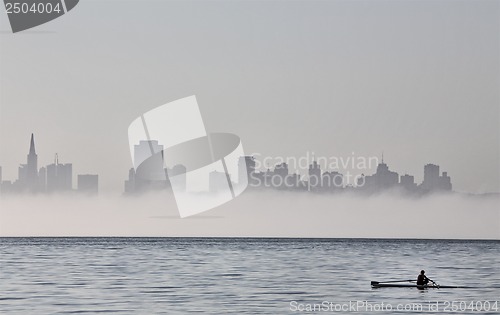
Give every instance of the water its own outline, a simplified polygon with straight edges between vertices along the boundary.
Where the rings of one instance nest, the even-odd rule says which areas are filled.
[[[61,314],[84,313],[149,314],[183,314],[191,312],[206,314],[240,313],[245,314],[288,314],[299,308],[305,308],[327,301],[332,313],[349,313],[348,308],[343,312],[334,312],[335,307],[366,301],[374,307],[390,304],[394,308],[413,304],[422,306],[425,313],[442,313],[447,303],[454,301],[470,302],[490,301],[500,300],[500,241],[398,240],[300,239],[200,239],[178,238],[0,238],[0,314]],[[476,287],[468,289],[431,289],[422,291],[411,288],[393,288],[371,289],[369,280],[414,279],[422,268],[426,269],[428,276],[443,285],[466,285]],[[455,313],[492,314],[500,312],[486,312],[475,309],[460,310]],[[439,302],[439,312],[428,311],[428,301]],[[362,305],[359,313],[367,313]],[[400,314],[412,313],[401,310]]]

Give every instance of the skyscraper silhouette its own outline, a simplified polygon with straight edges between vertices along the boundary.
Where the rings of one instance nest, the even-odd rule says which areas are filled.
[[[28,192],[37,193],[42,193],[66,191],[72,191],[72,163],[67,163],[63,164],[59,162],[57,152],[55,156],[54,163],[38,169],[38,157],[35,144],[34,133],[31,134],[29,149],[27,156],[27,160],[26,164],[20,164],[18,171],[18,179],[13,182],[9,181],[3,181],[0,175],[0,186],[3,192],[22,193]],[[94,193],[98,188],[97,182],[98,180],[97,175],[82,175],[81,186],[89,186]]]
[[[424,179],[421,185],[421,187],[424,191],[428,191],[441,190],[451,191],[452,187],[451,180],[447,173],[448,172],[443,172],[441,177],[440,174],[439,165],[429,164],[424,165]]]
[[[320,188],[322,185],[321,169],[319,165],[316,161],[314,161],[309,165],[309,169],[308,173],[309,177],[309,189],[311,190],[315,190],[316,188]]]
[[[392,188],[399,184],[399,173],[391,171],[386,163],[385,164],[382,156],[382,161],[378,164],[377,169],[375,174],[367,176],[358,179],[358,184],[360,189],[371,192],[381,191],[380,190]]]
[[[54,163],[47,166],[46,171],[47,188],[47,192],[64,191],[68,191],[72,189],[72,164],[68,163],[64,164],[60,163],[59,162],[57,153],[55,157]]]
[[[39,186],[38,173],[38,157],[35,150],[34,134],[32,132],[31,136],[29,153],[27,156],[27,184],[29,189],[32,190],[37,190],[38,186]]]
[[[414,179],[414,176],[413,176],[406,174],[400,176],[400,185],[404,188],[409,191],[413,191],[416,190],[417,186]]]
[[[31,136],[29,152],[27,156],[27,164],[21,164],[18,170],[18,182],[16,183],[17,187],[20,191],[27,190],[34,192],[39,190],[38,167],[37,168],[38,157],[35,150],[34,134],[32,132]]]
[[[421,186],[425,190],[429,190],[429,191],[437,188],[439,184],[439,167],[438,165],[430,164],[426,164],[424,167],[424,179]]]

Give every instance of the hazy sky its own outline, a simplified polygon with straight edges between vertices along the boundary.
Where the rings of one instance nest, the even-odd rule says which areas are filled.
[[[81,1],[75,9],[60,18],[29,31],[12,34],[5,13],[0,14],[0,158],[4,179],[16,179],[18,163],[25,163],[31,131],[35,133],[39,166],[50,164],[56,151],[61,162],[72,162],[75,174],[98,173],[102,190],[121,191],[131,163],[127,135],[128,125],[140,114],[167,102],[196,94],[207,130],[231,132],[241,136],[245,152],[274,156],[302,156],[308,151],[320,156],[380,155],[383,150],[391,170],[412,174],[421,182],[424,164],[434,162],[450,174],[455,190],[476,192],[499,191],[500,101],[500,1],[470,1],[89,1]]]

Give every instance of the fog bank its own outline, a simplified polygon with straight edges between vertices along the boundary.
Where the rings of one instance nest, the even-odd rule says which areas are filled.
[[[484,196],[470,196],[457,194],[428,196],[420,198],[401,197],[393,194],[367,197],[345,194],[331,196],[281,192],[246,192],[241,196],[226,204],[196,216],[180,219],[172,194],[162,193],[127,197],[115,195],[94,197],[73,196],[4,196],[0,201],[0,236],[117,236],[194,237],[307,237],[344,238],[447,238],[470,239],[500,239],[500,195]]]

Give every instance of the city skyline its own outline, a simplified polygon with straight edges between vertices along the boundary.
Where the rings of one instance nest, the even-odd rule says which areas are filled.
[[[210,173],[207,192],[217,192],[219,185],[227,185],[227,180],[231,181],[234,185],[239,184],[243,177],[246,186],[247,180],[250,188],[267,188],[318,192],[316,193],[337,192],[345,190],[353,190],[366,193],[374,193],[392,189],[401,189],[405,192],[424,194],[429,192],[442,191],[452,191],[451,179],[446,171],[440,172],[440,166],[429,163],[424,165],[424,176],[421,184],[416,184],[414,175],[402,174],[389,170],[382,153],[382,160],[377,165],[376,172],[370,175],[363,173],[353,178],[353,182],[345,181],[340,169],[325,169],[323,172],[314,155],[308,167],[308,176],[302,176],[297,172],[290,172],[289,165],[285,162],[274,165],[274,168],[260,169],[256,168],[256,158],[252,156],[241,156],[238,161],[238,178],[230,178],[215,169]],[[124,193],[129,194],[166,189],[171,186],[169,175],[178,177],[176,184],[181,191],[186,190],[186,167],[179,164],[169,169],[165,166],[164,147],[155,140],[142,140],[134,146],[134,160],[138,163],[136,169],[131,168],[124,183]],[[27,163],[19,166],[17,179],[11,180],[3,178],[2,168],[0,165],[0,190],[4,193],[38,192],[45,193],[71,191],[73,186],[72,163],[59,163],[58,154],[55,153],[54,163],[38,169],[38,157],[35,146],[34,134],[32,132],[27,157]],[[82,174],[77,177],[77,190],[94,193],[98,193],[98,175]]]
[[[314,152],[319,156],[379,155],[383,150],[393,169],[414,175],[417,183],[423,179],[421,165],[430,162],[444,166],[453,177],[454,190],[478,193],[500,191],[500,124],[499,120],[500,50],[498,24],[499,3],[492,1],[330,1],[281,3],[256,1],[196,3],[189,1],[148,2],[148,11],[137,11],[138,1],[122,2],[118,16],[113,1],[91,1],[91,5],[81,5],[68,16],[37,27],[35,32],[12,33],[6,16],[0,20],[0,27],[9,32],[0,34],[0,86],[2,95],[0,113],[0,165],[4,166],[4,178],[15,178],[18,162],[25,159],[26,145],[22,139],[36,133],[40,165],[52,164],[54,151],[63,159],[73,163],[74,172],[81,174],[92,172],[100,174],[100,191],[122,192],[126,172],[131,166],[125,130],[132,120],[158,105],[193,94],[197,95],[207,130],[230,132],[241,136],[246,154],[259,153],[265,156],[301,156],[306,152]]]
[[[308,184],[295,173],[289,172],[287,163],[280,163],[273,169],[257,171],[245,164],[255,162],[253,156],[242,156],[238,161],[238,179],[248,177],[247,172],[254,173],[244,194],[232,201],[214,208],[205,215],[198,215],[195,220],[180,220],[175,195],[166,191],[169,187],[157,179],[160,154],[152,156],[150,165],[147,160],[143,163],[146,171],[144,179],[155,179],[137,192],[115,194],[99,193],[99,198],[88,198],[98,191],[98,175],[78,175],[78,190],[73,190],[67,186],[52,193],[28,193],[26,182],[18,182],[17,187],[26,189],[10,194],[2,190],[0,230],[3,236],[193,236],[260,237],[264,236],[285,237],[388,237],[453,238],[498,238],[498,194],[475,195],[464,193],[450,193],[451,181],[447,172],[440,170],[438,165],[428,164],[424,165],[424,182],[416,183],[409,174],[394,177],[396,173],[384,160],[379,162],[375,173],[366,173],[374,186],[355,188],[326,187]],[[23,170],[32,169],[39,156],[36,136],[25,140],[27,163],[20,166],[21,174],[25,174]],[[218,171],[210,173],[209,185],[207,193],[196,192],[192,197],[197,198],[209,193],[218,193],[219,189],[225,189],[227,182],[226,174]],[[309,174],[335,180],[341,173],[321,168],[317,161],[313,161],[307,169]],[[258,185],[252,185],[252,179],[273,179],[291,180],[299,185],[291,187]],[[407,227],[408,222],[415,222],[426,216],[428,229],[423,229],[417,223]],[[151,143],[143,142],[136,145],[149,147]],[[166,176],[167,172],[160,167],[160,176]],[[57,159],[50,165],[57,170]],[[136,169],[141,172],[142,164]],[[47,176],[51,176],[47,166]]]
[[[5,194],[16,193],[14,194],[25,193],[43,193],[66,192],[73,191],[73,167],[72,163],[59,163],[58,153],[55,152],[54,163],[38,168],[38,154],[36,153],[35,138],[33,132],[31,135],[29,149],[25,164],[19,164],[18,171],[18,177],[12,180],[3,178],[3,169],[0,164],[0,193]],[[98,194],[98,175],[92,174],[78,174],[77,181],[76,191],[92,194]]]

